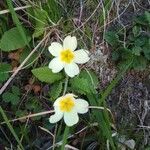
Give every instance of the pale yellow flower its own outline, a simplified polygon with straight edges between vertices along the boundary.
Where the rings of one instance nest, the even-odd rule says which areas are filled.
[[[62,119],[64,116],[64,122],[65,122],[67,126],[72,126],[76,124],[79,120],[79,118],[78,114],[83,114],[88,112],[89,106],[88,102],[82,99],[75,99],[75,95],[71,94],[67,94],[64,96],[60,97],[55,101],[53,107],[54,105],[54,108],[55,114],[50,117],[49,119],[50,123],[55,123]]]
[[[53,73],[57,73],[61,71],[64,68],[65,71],[68,76],[73,77],[78,74],[80,73],[79,68],[77,64],[82,64],[86,63],[90,59],[88,55],[88,51],[83,49],[77,50],[75,52],[75,50],[77,47],[77,40],[75,36],[71,37],[72,36],[68,36],[64,39],[63,43],[63,47],[60,43],[56,42],[51,43],[51,44],[48,49],[49,49],[49,52],[56,58],[53,58],[49,64],[49,68],[53,70],[52,71]]]

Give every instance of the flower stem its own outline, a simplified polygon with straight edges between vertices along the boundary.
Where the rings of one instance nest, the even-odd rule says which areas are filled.
[[[69,127],[67,126],[66,125],[63,138],[63,142],[61,148],[61,150],[65,150],[65,146],[67,142],[67,137],[69,133]]]
[[[64,88],[63,95],[65,95],[67,90],[68,83],[69,77],[67,75],[66,78]]]

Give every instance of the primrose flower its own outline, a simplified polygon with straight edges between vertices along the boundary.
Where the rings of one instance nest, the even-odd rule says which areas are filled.
[[[53,73],[57,73],[61,71],[64,68],[65,71],[68,76],[73,77],[78,74],[80,73],[79,68],[77,64],[82,64],[86,63],[90,59],[88,55],[88,51],[83,49],[82,49],[75,51],[75,50],[77,47],[77,40],[75,36],[71,37],[72,36],[68,36],[64,39],[63,43],[63,47],[60,43],[56,42],[51,43],[51,44],[48,49],[49,49],[49,52],[56,58],[53,58],[49,64],[49,68],[53,70],[52,71]]]
[[[64,116],[64,122],[65,122],[67,126],[72,126],[76,124],[79,120],[79,118],[78,114],[83,114],[88,112],[88,106],[89,106],[88,102],[82,99],[74,99],[75,95],[71,94],[67,94],[64,96],[60,97],[55,101],[53,107],[54,105],[54,108],[55,114],[50,117],[49,119],[50,123],[55,123],[62,119]]]

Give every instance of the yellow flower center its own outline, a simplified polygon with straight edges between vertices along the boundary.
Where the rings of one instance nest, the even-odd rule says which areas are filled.
[[[72,97],[67,97],[63,98],[60,102],[60,110],[63,112],[70,112],[74,106],[75,105],[73,100]]]
[[[60,55],[61,59],[61,61],[65,62],[66,63],[71,63],[74,58],[74,54],[70,49],[66,49],[66,50],[61,51]]]

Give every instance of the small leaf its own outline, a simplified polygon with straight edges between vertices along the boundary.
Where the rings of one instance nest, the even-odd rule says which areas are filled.
[[[146,69],[147,61],[143,56],[138,56],[134,58],[133,64],[133,68],[136,70],[141,70],[141,71],[145,69]]]
[[[108,31],[110,32],[106,32],[105,36],[105,40],[111,45],[117,45],[119,41],[119,37],[116,32],[112,31]]]
[[[4,63],[0,63],[0,83],[6,81],[8,79],[9,75],[9,71],[11,70],[11,66],[8,64]]]
[[[132,31],[134,35],[134,37],[135,37],[139,36],[141,29],[141,27],[139,26],[134,26],[132,30]]]
[[[50,96],[52,100],[53,100],[57,99],[60,95],[62,91],[63,87],[63,83],[61,82],[57,82],[59,83],[56,83],[51,87],[51,91],[49,93]]]
[[[150,49],[149,51],[150,45],[150,38],[148,38],[144,46],[143,47],[144,56],[149,60],[150,60]]]
[[[42,107],[40,102],[39,101],[39,100],[34,97],[30,97],[28,102],[25,104],[26,108],[34,113],[38,113],[40,109],[41,112],[42,111]],[[32,120],[38,120],[42,118],[42,116],[36,116],[38,117],[33,117]]]
[[[117,61],[119,59],[119,55],[120,56],[118,51],[113,51],[112,54],[112,59],[113,61]]]
[[[150,13],[147,11],[145,11],[145,17],[149,25],[150,25]]]
[[[139,16],[135,18],[135,22],[142,25],[150,25],[150,13],[147,11],[146,10],[144,14]]]
[[[2,95],[3,101],[7,102],[5,103],[9,103],[9,102],[13,105],[17,105],[20,99],[19,96],[18,96],[15,94],[8,92],[7,92]]]
[[[133,59],[133,55],[132,55],[129,53],[127,53],[127,55],[125,59],[121,60],[118,64],[118,68],[121,72],[122,71],[125,69],[123,68],[127,68],[125,67],[131,63]],[[129,67],[132,68],[132,67],[133,66]]]
[[[2,37],[1,41],[0,42],[0,48],[3,50],[1,51],[9,52],[17,49],[22,48],[27,45],[26,44],[26,43],[20,34],[20,33],[17,28],[18,27],[15,27],[11,29],[7,31],[6,31]],[[27,39],[28,37],[28,42],[32,39],[28,36]]]
[[[33,73],[35,77],[37,77],[40,81],[48,83],[53,83],[59,80],[63,79],[63,77],[62,73],[54,73],[47,67],[39,67],[41,68],[33,69],[32,72]]]
[[[18,118],[28,115],[28,114],[27,110],[20,110],[20,109],[16,111],[15,114],[16,118]],[[20,122],[26,122],[26,119],[22,119],[24,120],[20,120]]]
[[[20,89],[16,86],[12,86],[12,93],[18,95],[19,97],[20,93]]]
[[[135,55],[140,56],[140,54],[142,50],[142,48],[137,46],[136,46],[132,48],[132,53]]]

